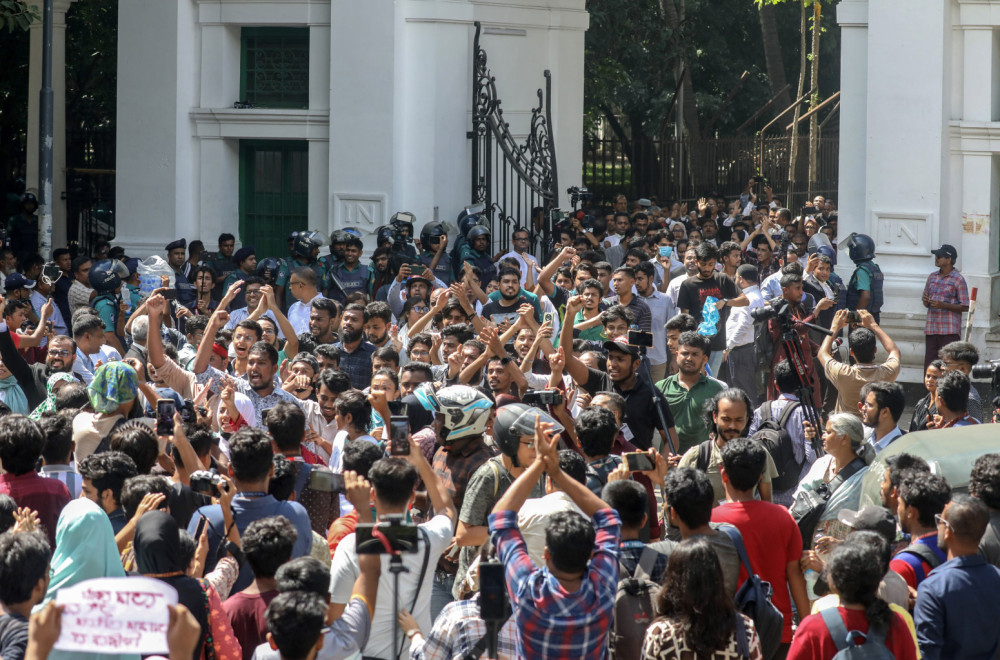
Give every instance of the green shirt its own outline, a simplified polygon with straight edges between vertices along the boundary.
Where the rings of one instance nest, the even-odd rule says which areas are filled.
[[[591,341],[607,341],[608,339],[602,324],[599,324],[585,330],[580,331],[578,338]],[[582,312],[577,312],[576,316],[574,320],[574,325],[578,325],[587,320],[584,317]]]
[[[703,406],[706,401],[725,388],[725,384],[720,381],[702,374],[696,384],[689,391],[679,381],[679,373],[657,382],[656,386],[664,394],[673,416],[680,445],[679,450],[682,454],[692,447],[696,446],[708,438],[708,430],[703,417]]]

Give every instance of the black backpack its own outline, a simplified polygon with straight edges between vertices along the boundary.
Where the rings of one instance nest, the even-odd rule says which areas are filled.
[[[772,602],[773,589],[769,582],[764,581],[754,572],[739,529],[729,523],[718,526],[718,531],[726,534],[733,542],[744,569],[748,576],[746,580],[738,589],[734,599],[737,610],[745,615],[753,621],[760,641],[763,658],[773,658],[780,645],[783,632],[784,616]]]
[[[779,417],[775,419],[772,414],[772,401],[765,401],[761,407],[761,423],[757,430],[749,439],[759,441],[769,453],[778,471],[778,477],[771,480],[773,492],[787,491],[795,487],[798,483],[802,464],[796,461],[790,434],[787,429],[787,424],[791,416],[801,404],[797,401],[788,403],[783,409]]]
[[[650,579],[655,563],[657,551],[647,545],[643,549],[634,572],[630,576],[620,564],[620,576],[615,598],[612,627],[609,642],[610,657],[617,660],[630,660],[641,657],[644,640],[647,628],[656,617],[656,612],[654,603],[660,586]]]

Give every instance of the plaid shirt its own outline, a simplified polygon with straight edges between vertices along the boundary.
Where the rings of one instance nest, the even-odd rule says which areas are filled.
[[[969,305],[969,296],[968,289],[965,279],[958,271],[953,269],[947,276],[941,275],[940,271],[933,272],[929,275],[924,291],[924,296],[929,296],[931,300],[952,304]],[[928,308],[926,314],[925,335],[938,335],[961,334],[961,327],[962,313],[936,308]]]
[[[533,659],[605,660],[608,656],[608,636],[612,620],[619,574],[620,519],[614,510],[604,509],[597,512],[593,518],[596,534],[594,553],[579,589],[568,595],[547,568],[538,569],[528,554],[526,545],[517,526],[517,512],[503,511],[491,515],[489,520],[492,540],[505,567],[507,587],[511,597],[517,629],[517,658]]]
[[[348,352],[340,341],[332,346],[340,352],[340,370],[348,376],[353,388],[362,390],[370,386],[372,375],[372,355],[377,349],[374,345],[363,339],[358,347],[352,352]]]
[[[461,511],[466,487],[474,472],[490,458],[494,455],[493,450],[481,438],[470,442],[459,449],[449,449],[447,445],[438,448],[433,457],[432,468],[449,492],[457,511]]]
[[[410,643],[410,660],[462,660],[472,655],[474,647],[486,634],[486,623],[479,616],[479,595],[470,600],[454,601],[444,607],[436,619],[429,635],[419,644]],[[499,631],[497,650],[500,657],[516,658],[516,630],[513,618],[509,618]]]

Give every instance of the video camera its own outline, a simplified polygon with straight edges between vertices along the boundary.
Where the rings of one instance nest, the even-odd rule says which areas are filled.
[[[575,186],[567,189],[567,194],[570,194],[571,203],[574,208],[582,201],[589,201],[593,195],[585,186]]]
[[[402,553],[416,553],[418,549],[418,529],[416,525],[410,523],[406,523],[402,514],[382,515],[378,523],[362,523],[357,525],[356,532],[356,553],[361,554],[387,554],[396,555]]]
[[[217,473],[207,470],[199,470],[192,473],[189,478],[189,488],[196,493],[217,497],[221,496],[218,486],[222,483],[222,479]]]
[[[540,390],[532,389],[526,391],[522,398],[524,404],[540,408],[545,408],[549,406],[554,406],[561,405],[565,399],[561,391],[550,389],[546,389]]]
[[[787,302],[782,301],[780,304],[766,304],[762,307],[757,308],[750,311],[751,316],[754,321],[765,322],[771,319],[777,319],[783,323],[792,321],[792,310],[791,305]]]

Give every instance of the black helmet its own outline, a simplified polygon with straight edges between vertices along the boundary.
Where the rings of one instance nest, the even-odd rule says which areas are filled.
[[[300,232],[295,238],[292,247],[292,252],[298,256],[307,259],[311,259],[315,251],[319,246],[319,243],[313,240],[312,235],[308,232]]]
[[[392,228],[401,229],[408,229],[408,236],[412,237],[414,233],[413,228],[413,224],[416,218],[412,213],[405,211],[395,213],[390,219],[389,224]]]
[[[255,274],[263,278],[268,285],[273,285],[276,281],[278,272],[281,265],[278,259],[272,257],[268,257],[259,261],[255,270]]]
[[[484,204],[466,206],[458,215],[456,219],[456,224],[461,223],[463,219],[469,216],[478,216],[482,214],[486,208]]]
[[[377,245],[381,246],[384,242],[391,246],[395,244],[395,237],[396,231],[390,226],[382,226],[377,231]]]
[[[476,225],[470,229],[466,235],[466,238],[469,244],[472,244],[478,237],[485,236],[489,242],[491,235],[490,231],[487,227],[480,225]]]
[[[864,234],[852,233],[842,245],[847,246],[849,258],[855,262],[870,260],[875,257],[875,245],[873,239],[869,236]]]
[[[21,206],[23,207],[28,204],[34,204],[37,209],[39,205],[37,198],[35,194],[30,192],[26,192],[21,195],[20,202]]]
[[[421,232],[420,237],[421,244],[425,249],[429,247],[436,247],[439,243],[441,237],[447,234],[444,224],[440,222],[432,222],[424,226]]]
[[[482,226],[483,224],[481,216],[473,214],[462,217],[458,222],[458,232],[464,237],[468,238],[468,234],[471,229],[478,226]]]
[[[536,418],[545,423],[553,423],[555,433],[561,432],[565,428],[543,410],[521,403],[514,403],[497,408],[493,429],[494,442],[501,452],[512,459],[515,467],[519,467],[517,456],[521,437],[534,435]]]
[[[111,293],[115,292],[120,286],[123,280],[128,278],[129,274],[127,267],[121,261],[106,259],[98,262],[92,267],[89,276],[89,281],[92,288],[100,294]]]

